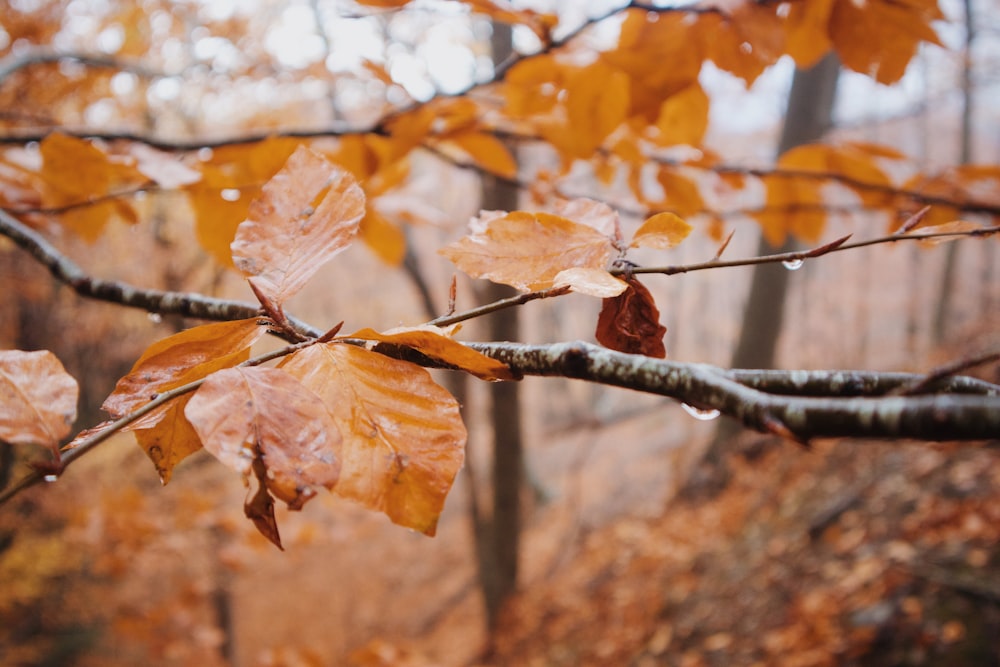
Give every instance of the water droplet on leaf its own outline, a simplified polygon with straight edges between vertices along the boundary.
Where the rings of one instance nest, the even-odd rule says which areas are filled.
[[[700,409],[685,403],[681,403],[682,408],[690,415],[696,419],[703,421],[708,421],[716,418],[721,414],[719,410],[715,409]]]
[[[46,482],[51,483],[57,481],[58,477],[58,475],[52,474],[46,474],[48,475],[44,475],[43,480]]]
[[[162,322],[162,316],[158,313],[148,313],[147,317],[148,317],[149,321],[153,323],[158,323]]]

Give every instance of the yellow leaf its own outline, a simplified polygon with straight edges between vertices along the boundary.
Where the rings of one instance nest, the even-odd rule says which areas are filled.
[[[585,159],[590,157],[596,147],[600,146],[612,131],[624,122],[629,106],[630,81],[626,74],[602,62],[598,61],[576,71],[567,83],[566,96],[568,142],[564,139],[560,147],[566,150],[570,156]]]
[[[786,25],[787,35],[786,50],[800,68],[808,68],[813,66],[833,47],[828,27],[834,4],[838,0],[811,0],[807,2],[790,3]]]
[[[660,249],[668,249],[674,247],[683,241],[693,229],[690,224],[672,212],[661,212],[645,220],[633,237],[631,247],[646,247]]]
[[[232,245],[234,263],[258,291],[273,303],[279,305],[296,293],[323,264],[348,246],[356,232],[365,210],[365,198],[362,190],[351,174],[304,147],[300,147],[281,170],[265,185],[260,196],[251,202],[248,217],[239,227]]]
[[[552,287],[555,276],[562,270],[577,266],[597,268],[604,268],[613,253],[612,239],[590,227],[552,214],[516,211],[500,217],[478,222],[482,229],[447,246],[439,251],[461,270],[471,276],[509,285],[521,290],[530,291]]]
[[[458,404],[448,392],[433,382],[428,372],[414,364],[397,360],[354,346],[334,343],[313,345],[292,355],[279,367],[297,377],[323,400],[334,419],[343,438],[340,479],[333,492],[372,509],[386,513],[393,522],[433,536],[448,492],[463,461],[466,432],[460,416]]]
[[[420,327],[382,333],[366,328],[352,334],[346,338],[358,338],[412,347],[426,356],[453,367],[470,373],[483,380],[494,381],[515,379],[507,365],[480,353],[447,336],[438,328]]]

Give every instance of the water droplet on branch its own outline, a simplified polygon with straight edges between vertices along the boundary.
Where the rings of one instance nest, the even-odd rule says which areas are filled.
[[[719,410],[715,409],[701,409],[682,402],[681,405],[684,410],[690,415],[696,419],[703,421],[707,421],[715,419],[721,414]]]
[[[791,271],[797,270],[801,268],[804,264],[804,260],[800,259],[794,259],[790,260],[782,261],[782,265],[787,269]]]

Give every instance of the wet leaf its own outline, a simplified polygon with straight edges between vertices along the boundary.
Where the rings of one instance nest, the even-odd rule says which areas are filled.
[[[554,287],[569,287],[571,291],[600,298],[607,298],[616,296],[626,290],[628,286],[624,281],[616,277],[604,269],[579,267],[562,270],[554,279]]]
[[[263,482],[270,493],[287,503],[291,509],[299,509],[316,494],[314,487],[319,485],[331,490],[337,483],[340,472],[341,434],[320,398],[293,376],[279,368],[259,367],[240,367],[218,371],[207,378],[185,407],[184,412],[205,449],[225,465],[247,478],[258,459],[266,471]]]
[[[59,360],[50,351],[37,351],[1,350],[0,355],[0,440],[14,445],[35,444],[51,449],[57,462],[59,458],[59,441],[69,433],[76,416],[79,388],[75,379],[67,373]]]
[[[646,247],[660,249],[667,249],[675,247],[685,239],[693,229],[690,224],[674,213],[668,212],[661,212],[645,220],[633,236],[631,247]]]
[[[445,390],[433,382],[428,372],[414,364],[389,358],[355,346],[334,343],[313,345],[290,356],[281,366],[320,396],[334,417],[343,438],[341,476],[333,492],[370,508],[386,513],[392,521],[432,536],[448,492],[463,461],[466,433],[456,400]]]
[[[366,328],[351,334],[346,338],[358,338],[412,347],[428,357],[470,373],[483,380],[494,381],[515,379],[507,365],[472,349],[449,337],[440,328],[426,327],[403,329],[382,333]]]
[[[476,278],[484,278],[526,291],[545,289],[553,286],[555,276],[564,269],[575,267],[604,268],[613,254],[612,239],[590,227],[553,214],[517,211],[492,219],[484,224],[474,220],[472,227],[481,229],[441,249],[440,253],[452,261],[459,269]]]
[[[171,479],[173,470],[179,462],[202,448],[201,440],[184,414],[184,409],[192,395],[185,395],[172,402],[159,414],[155,424],[147,428],[136,428],[132,429],[138,443],[153,464],[163,484],[167,484]]]
[[[605,299],[598,320],[596,335],[598,342],[611,349],[632,354],[639,354],[663,359],[666,355],[663,339],[667,329],[659,324],[659,312],[649,291],[635,277],[629,277],[627,290],[620,295],[612,298]]]
[[[204,377],[217,370],[238,364],[249,358],[249,348],[264,332],[255,319],[200,325],[170,336],[151,345],[136,362],[130,372],[118,382],[114,391],[104,402],[101,408],[115,418],[119,418],[146,404],[157,394]],[[132,424],[131,428],[150,427],[163,417],[163,409]]]
[[[247,220],[241,223],[232,246],[234,264],[262,294],[278,306],[300,289],[323,264],[349,245],[365,212],[365,197],[359,185],[350,173],[304,147],[300,147],[277,174],[265,185],[260,196],[251,202]]]

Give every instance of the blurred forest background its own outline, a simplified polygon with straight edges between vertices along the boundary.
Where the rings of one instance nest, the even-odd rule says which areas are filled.
[[[164,488],[130,434],[104,445],[54,485],[33,489],[0,511],[0,663],[7,665],[668,665],[1000,664],[1000,473],[994,449],[873,442],[821,442],[809,451],[764,435],[738,435],[728,485],[718,493],[683,502],[675,497],[715,434],[718,423],[694,419],[672,400],[567,380],[528,378],[520,385],[526,468],[518,593],[502,607],[490,634],[477,569],[473,505],[482,505],[494,438],[488,427],[489,387],[469,385],[463,402],[470,434],[468,469],[461,474],[433,540],[328,495],[281,519],[286,552],[277,552],[245,523],[241,483],[202,454],[185,463]],[[458,3],[422,2],[398,12],[335,1],[3,0],[0,4],[0,128],[8,140],[0,171],[38,151],[16,139],[57,127],[197,143],[255,134],[364,127],[397,105],[463,90],[494,73],[493,20]],[[1000,343],[1000,252],[993,241],[879,246],[819,258],[790,273],[776,367],[921,371]],[[898,84],[885,87],[860,74],[841,71],[827,139],[890,144],[914,159],[923,172],[961,163],[1000,163],[1000,8],[994,0],[944,0],[937,30],[946,47],[923,46]],[[453,267],[434,251],[460,235],[481,204],[481,177],[429,154],[415,154],[407,182],[382,203],[385,218],[406,231],[410,255],[388,271],[385,257],[358,243],[327,268],[288,308],[304,320],[381,328],[418,323],[444,311]],[[0,348],[52,349],[82,385],[81,426],[100,421],[99,404],[150,342],[187,324],[77,298],[11,244],[0,243]],[[59,235],[57,245],[92,273],[150,287],[249,298],[243,282],[192,242],[192,213],[184,197],[152,191],[133,198],[143,224],[109,224],[96,239]],[[661,310],[669,358],[728,366],[739,337],[752,269],[748,267],[648,279]],[[770,165],[779,146],[794,64],[785,57],[750,86],[707,62],[699,77],[713,104],[704,143],[737,164]],[[520,314],[522,340],[540,342],[590,338],[599,303],[575,295],[527,305]],[[736,231],[726,257],[757,253],[759,226],[745,217],[691,217],[696,234],[669,253],[672,265],[708,260],[730,230]],[[620,2],[530,2],[532,9],[559,15],[555,38]],[[885,219],[847,213],[830,216],[824,238],[885,228]],[[570,171],[569,191],[617,202],[628,192]],[[619,21],[595,24],[584,39],[592,49],[615,44]],[[537,175],[554,160],[543,151],[523,146],[518,159]],[[537,34],[515,25],[509,42],[520,52],[540,48]],[[247,152],[246,179],[267,171],[267,148]],[[460,280],[459,304],[473,306],[479,288]],[[4,476],[19,463],[4,449]],[[490,337],[473,322],[469,339]],[[520,205],[529,208],[533,191],[520,192]]]

